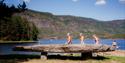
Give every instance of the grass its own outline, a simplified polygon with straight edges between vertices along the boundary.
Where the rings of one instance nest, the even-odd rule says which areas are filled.
[[[113,61],[117,61],[121,63],[125,63],[125,57],[121,57],[115,56],[108,56],[109,59]]]
[[[70,56],[65,56],[61,57],[63,56],[57,56],[59,57],[55,56],[50,57],[46,60],[44,59],[40,59],[39,56],[31,55],[15,55],[16,57],[15,59],[14,56],[7,56],[11,58],[8,58],[0,59],[0,63],[37,63],[35,62],[40,63],[125,63],[125,57],[115,56],[109,56],[99,57],[95,57],[87,59],[78,59],[81,57],[77,57],[73,56],[74,57]],[[66,59],[61,59],[64,58]],[[1,55],[0,57],[2,57]],[[52,58],[53,57],[55,58]]]
[[[38,59],[33,59],[26,62],[22,62],[25,63],[36,63],[34,62],[41,63],[125,63],[124,59],[125,61],[125,57],[120,57],[112,56],[108,57],[110,56],[104,58],[107,58],[105,59],[100,60],[98,59],[94,59],[80,60],[74,60],[68,59],[64,60],[56,59],[42,60]]]

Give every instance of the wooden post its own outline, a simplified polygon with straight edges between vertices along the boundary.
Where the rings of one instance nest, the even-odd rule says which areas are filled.
[[[47,52],[41,52],[41,54],[40,58],[46,60],[47,58]]]
[[[92,58],[92,52],[87,52],[85,53],[81,53],[81,57],[85,59],[86,58],[87,59],[88,58]]]

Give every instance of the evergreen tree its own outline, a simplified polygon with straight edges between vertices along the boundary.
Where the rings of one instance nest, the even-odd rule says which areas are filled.
[[[26,4],[23,0],[23,4],[21,5],[20,3],[18,6],[19,10],[22,11],[26,10]]]
[[[0,0],[0,40],[11,40],[15,41],[26,40],[37,40],[38,30],[34,24],[30,23],[25,19],[20,16],[14,16],[13,14],[22,12],[26,10],[26,4],[24,1],[22,5],[20,4],[19,4],[17,9],[15,6],[15,5],[8,6],[5,2],[4,4],[4,0]]]

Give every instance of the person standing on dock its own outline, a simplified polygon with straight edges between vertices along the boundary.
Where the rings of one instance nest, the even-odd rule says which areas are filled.
[[[93,37],[95,41],[95,44],[99,44],[99,39],[94,33]]]
[[[84,36],[81,32],[80,34],[80,43],[83,44],[84,44]]]
[[[72,37],[70,33],[67,33],[67,44],[72,44]]]

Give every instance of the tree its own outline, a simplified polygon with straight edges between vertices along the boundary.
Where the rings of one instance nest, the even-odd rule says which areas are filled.
[[[19,3],[18,8],[22,11],[26,10],[26,4],[23,0],[23,4],[22,5],[20,4]]]
[[[23,4],[19,4],[17,9],[16,6],[13,4],[10,6],[5,3],[4,0],[0,0],[0,40],[11,40],[15,41],[26,40],[37,40],[38,31],[35,25],[30,23],[25,19],[24,19],[20,16],[13,15],[13,14],[22,12],[26,10],[26,4],[24,1]]]

